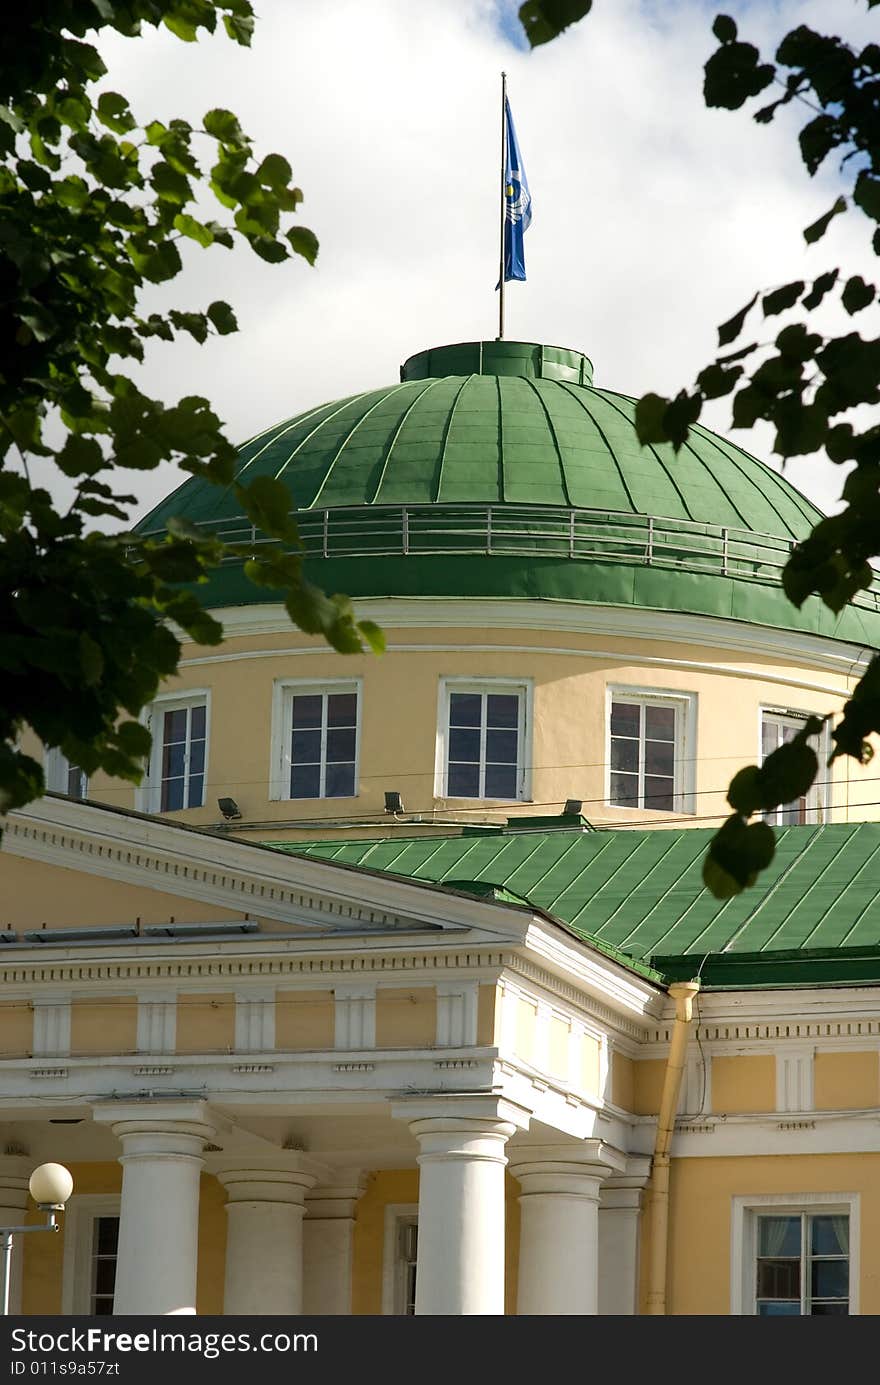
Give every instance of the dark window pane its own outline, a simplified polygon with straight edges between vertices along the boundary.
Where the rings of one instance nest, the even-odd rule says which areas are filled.
[[[640,734],[640,706],[631,704],[618,702],[613,702],[611,713],[611,734],[638,738]]]
[[[849,1311],[848,1301],[843,1301],[832,1303],[813,1303],[810,1310],[811,1315],[848,1315]]]
[[[205,740],[195,740],[190,747],[189,766],[190,774],[200,774],[204,771],[205,759]]]
[[[813,1298],[843,1298],[848,1294],[849,1284],[848,1260],[813,1260],[811,1268],[811,1293]]]
[[[101,1295],[112,1295],[115,1287],[116,1265],[116,1258],[100,1258],[95,1261],[94,1293]]]
[[[297,695],[292,698],[292,725],[296,728],[320,728],[322,716],[322,695]]]
[[[162,777],[166,779],[183,775],[185,762],[185,745],[182,741],[171,745],[166,744],[163,750],[162,769]]]
[[[97,1218],[95,1228],[95,1251],[99,1255],[115,1254],[118,1246],[119,1224],[119,1218],[112,1216]]]
[[[356,723],[357,693],[346,693],[328,695],[328,726],[335,726],[354,727]]]
[[[516,797],[517,779],[517,769],[515,765],[489,764],[486,766],[485,785],[485,797],[490,798],[499,798],[512,799]]]
[[[80,799],[85,797],[87,792],[87,777],[85,773],[79,766],[69,764],[67,776],[67,793],[72,797]]]
[[[675,727],[675,709],[657,706],[649,704],[645,708],[645,736],[650,739],[672,741],[674,737]]]
[[[757,1304],[757,1316],[800,1316],[800,1302],[763,1302]]]
[[[654,776],[650,777],[646,775],[645,780],[644,807],[656,810],[673,810],[674,803],[673,786],[673,780],[662,777]]]
[[[765,718],[762,722],[762,759],[771,753],[777,746],[779,742],[777,724]]]
[[[336,728],[328,730],[327,737],[327,762],[353,761],[355,754],[355,742],[356,734],[355,729]]]
[[[292,735],[291,759],[296,764],[312,764],[320,761],[321,741],[321,730],[295,730]]]
[[[764,1299],[793,1299],[800,1300],[800,1259],[759,1259],[757,1263],[757,1297]]]
[[[614,737],[611,742],[611,767],[613,771],[617,770],[635,774],[638,772],[639,744],[637,740],[625,739]]]
[[[172,742],[184,740],[186,735],[186,709],[179,709],[165,713],[163,739],[166,744]]]
[[[181,777],[165,780],[162,786],[160,811],[175,811],[184,807],[184,781]]]
[[[839,1216],[816,1216],[811,1219],[811,1247],[813,1255],[827,1255],[848,1254],[849,1244],[849,1218],[845,1215]]]
[[[448,781],[447,792],[450,797],[464,797],[475,798],[479,796],[479,767],[475,764],[465,764],[450,762],[448,772]]]
[[[610,798],[611,803],[616,806],[638,807],[638,776],[624,773],[613,773],[611,777]]]
[[[480,753],[480,730],[453,728],[450,730],[449,749],[449,760],[478,762]]]
[[[93,1310],[93,1315],[98,1316],[110,1316],[113,1312],[113,1301],[112,1297],[96,1297],[94,1301]]]
[[[351,797],[355,795],[355,768],[354,763],[334,763],[326,765],[325,796],[330,797]]]
[[[758,1254],[762,1256],[799,1256],[801,1249],[801,1218],[797,1216],[760,1216],[758,1220],[759,1234]]]
[[[499,762],[516,765],[518,750],[518,733],[514,730],[505,730],[487,729],[486,738],[486,760],[492,762]]]
[[[203,803],[204,781],[204,776],[200,774],[190,776],[187,797],[187,807],[201,807]]]
[[[481,723],[482,698],[480,694],[462,693],[453,693],[450,697],[450,726],[462,726],[479,727]]]
[[[291,798],[320,798],[320,764],[309,764],[301,765],[293,764],[291,771]]]
[[[647,739],[645,745],[645,773],[672,777],[674,767],[674,743]]]
[[[206,730],[206,707],[203,703],[192,707],[191,711],[190,728],[190,734],[193,739],[204,738]]]
[[[513,695],[508,695],[488,694],[487,699],[487,726],[498,728],[518,728],[519,697]]]

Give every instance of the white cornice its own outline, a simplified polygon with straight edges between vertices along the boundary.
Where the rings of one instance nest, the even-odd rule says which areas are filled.
[[[766,658],[773,657],[847,678],[854,677],[859,664],[865,665],[873,651],[828,637],[691,613],[549,601],[488,600],[477,598],[390,598],[382,600],[356,600],[354,604],[359,619],[372,619],[387,629],[448,629],[561,631],[593,636],[607,636],[705,646]],[[290,634],[293,628],[282,605],[262,603],[254,605],[218,608],[211,613],[222,622],[226,638]],[[305,647],[325,653],[323,643]]]

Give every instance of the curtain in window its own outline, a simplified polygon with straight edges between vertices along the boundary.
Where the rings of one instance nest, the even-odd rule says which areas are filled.
[[[790,1217],[760,1217],[761,1238],[760,1255],[772,1257],[779,1255],[783,1247],[790,1222]]]
[[[832,1226],[841,1254],[849,1254],[849,1218],[847,1215],[831,1216]]]

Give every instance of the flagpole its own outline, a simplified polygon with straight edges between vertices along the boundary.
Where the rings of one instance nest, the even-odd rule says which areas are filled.
[[[501,195],[500,218],[500,262],[499,285],[499,323],[498,340],[504,339],[504,300],[505,254],[506,186],[507,137],[506,126],[506,73],[502,71],[501,120]]]

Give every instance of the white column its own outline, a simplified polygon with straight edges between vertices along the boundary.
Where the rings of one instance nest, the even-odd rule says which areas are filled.
[[[31,1158],[16,1155],[0,1157],[0,1226],[19,1226],[24,1224],[28,1200],[28,1185],[29,1177],[35,1166]],[[33,1238],[20,1235],[13,1240],[9,1302],[11,1315],[21,1313],[23,1244],[25,1240]]]
[[[303,1220],[305,1213],[305,1196],[319,1178],[314,1165],[303,1154],[280,1152],[272,1156],[223,1160],[213,1166],[227,1193],[227,1234],[224,1303],[225,1315],[297,1315],[303,1312]]]
[[[342,1180],[315,1188],[306,1196],[306,1216],[303,1226],[303,1312],[308,1315],[350,1315],[352,1310],[353,1239],[357,1202],[363,1191],[364,1184],[357,1172]]]
[[[638,1310],[639,1244],[640,1217],[645,1187],[650,1174],[651,1158],[637,1155],[628,1157],[625,1173],[610,1177],[602,1186],[599,1205],[599,1260],[600,1270],[598,1310],[601,1315],[636,1315]]]
[[[529,1117],[524,1109],[504,1099],[488,1096],[449,1096],[403,1099],[393,1104],[392,1115],[407,1121],[420,1146],[419,1225],[415,1315],[502,1315],[504,1311],[505,1233],[505,1143],[517,1128],[526,1128]]]
[[[511,1171],[521,1184],[520,1206],[521,1210],[517,1315],[596,1315],[598,1308],[599,1257],[598,1238],[599,1189],[603,1181],[612,1171],[624,1169],[624,1156],[593,1138],[572,1144],[524,1146],[511,1155]]]
[[[114,1308],[115,1315],[155,1315],[196,1312],[199,1187],[204,1145],[215,1132],[205,1119],[205,1103],[165,1101],[110,1105],[93,1108],[95,1121],[108,1123],[122,1144],[123,1175]]]

